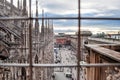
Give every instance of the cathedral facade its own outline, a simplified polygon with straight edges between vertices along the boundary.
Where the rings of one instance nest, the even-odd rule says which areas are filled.
[[[30,50],[29,43],[29,27],[31,24],[32,30],[32,63],[35,64],[40,64],[53,63],[54,58],[53,57],[53,24],[52,20],[44,20],[44,9],[42,12],[42,24],[39,24],[40,20],[37,19],[39,15],[38,12],[38,1],[36,0],[36,17],[35,22],[30,23],[30,21],[28,20],[18,20],[14,19],[4,20],[0,20],[0,63],[12,63],[10,64],[19,63],[24,63],[29,64],[30,57],[29,50]],[[22,17],[28,17],[27,2],[26,0],[18,0],[17,5],[18,6],[13,5],[13,0],[12,0],[9,2],[5,0],[0,0],[0,14],[1,18]],[[29,67],[10,67],[0,66],[0,80],[29,80],[30,76],[29,69]],[[50,80],[52,75],[50,74],[53,70],[53,69],[37,67],[33,67],[33,80]]]

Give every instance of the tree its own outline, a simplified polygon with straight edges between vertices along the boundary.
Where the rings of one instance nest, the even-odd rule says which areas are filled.
[[[106,34],[103,32],[101,33],[97,33],[96,36],[98,38],[104,38]]]

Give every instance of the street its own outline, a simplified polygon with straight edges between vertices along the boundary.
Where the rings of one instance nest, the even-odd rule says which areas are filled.
[[[55,79],[53,80],[70,80],[70,78],[66,78],[63,72],[55,72]]]
[[[63,47],[59,49],[57,49],[57,53],[55,53],[56,58],[55,61],[56,62],[58,62],[55,64],[67,64],[76,63],[76,56],[73,54],[75,54],[70,48],[70,46],[66,46],[68,47]],[[75,80],[76,78],[76,68],[72,67],[74,68],[67,68],[69,67],[65,68],[66,67],[62,68],[58,68],[54,69],[55,73],[56,73],[55,78],[55,80],[72,80],[72,78]],[[68,77],[65,76],[68,75]]]

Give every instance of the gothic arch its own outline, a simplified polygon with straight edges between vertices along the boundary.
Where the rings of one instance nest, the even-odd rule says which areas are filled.
[[[3,60],[8,58],[9,56],[9,52],[5,46],[1,45],[0,46],[0,59]]]
[[[21,76],[22,80],[26,80],[26,71],[25,67],[22,67],[21,72]]]
[[[36,54],[35,56],[34,63],[38,63],[38,55]]]

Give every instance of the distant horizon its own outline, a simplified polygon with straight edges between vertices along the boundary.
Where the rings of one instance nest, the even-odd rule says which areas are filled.
[[[119,29],[118,31],[114,31],[104,32],[106,34],[118,34],[119,31],[120,33]],[[71,34],[72,35],[76,33],[77,32],[53,32],[56,34],[60,33]],[[92,31],[90,32],[94,35],[98,33],[102,33],[102,30],[101,32],[93,33]],[[88,31],[86,30],[80,30],[83,31]],[[90,30],[89,29],[89,31],[90,31]]]

